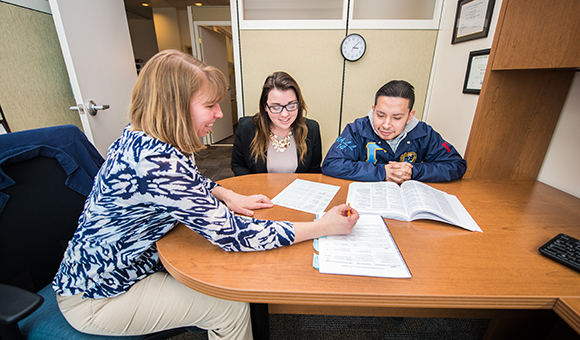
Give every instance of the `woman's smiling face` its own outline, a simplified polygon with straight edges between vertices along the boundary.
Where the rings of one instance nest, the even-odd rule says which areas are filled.
[[[196,132],[198,137],[205,137],[210,132],[214,122],[218,119],[222,118],[224,116],[218,103],[207,103],[207,97],[202,90],[198,94],[193,96],[190,102],[190,112],[194,129]]]
[[[292,89],[281,91],[273,88],[268,94],[267,106],[265,108],[272,123],[270,128],[273,133],[280,137],[285,136],[289,131],[296,118],[299,111],[298,108],[290,112],[286,107],[279,113],[273,113],[269,107],[276,106],[285,106],[292,103],[298,103],[297,97],[295,91]]]

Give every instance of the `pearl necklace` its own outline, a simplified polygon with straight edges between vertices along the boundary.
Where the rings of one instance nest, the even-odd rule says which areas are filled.
[[[287,135],[283,138],[279,140],[270,130],[270,134],[269,137],[276,152],[284,152],[290,144],[290,141],[293,135],[292,130],[290,130]]]

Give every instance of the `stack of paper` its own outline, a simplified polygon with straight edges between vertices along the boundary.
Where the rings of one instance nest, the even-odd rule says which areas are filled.
[[[318,239],[318,256],[314,257],[318,259],[318,268],[320,273],[384,277],[393,278],[410,278],[411,274],[387,226],[380,215],[361,215],[355,227],[349,235],[339,236],[328,236]]]

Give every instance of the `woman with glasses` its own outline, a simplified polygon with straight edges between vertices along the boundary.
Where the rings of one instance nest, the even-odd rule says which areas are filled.
[[[307,108],[299,86],[295,80],[286,72],[276,72],[267,77],[263,86],[259,106],[259,112],[252,117],[244,117],[239,120],[232,153],[231,166],[235,176],[253,173],[321,173],[320,165],[322,158],[320,132],[318,122],[305,118]]]

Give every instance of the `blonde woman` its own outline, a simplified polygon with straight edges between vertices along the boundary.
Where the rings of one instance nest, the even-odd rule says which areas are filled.
[[[271,201],[263,195],[243,196],[226,189],[200,174],[195,164],[194,154],[203,147],[199,139],[207,134],[215,121],[223,116],[218,104],[226,93],[226,80],[221,72],[200,62],[191,56],[177,51],[165,50],[154,56],[141,71],[134,87],[130,107],[131,122],[108,150],[107,158],[96,176],[93,188],[88,197],[75,234],[69,243],[62,262],[53,282],[60,310],[71,325],[80,332],[101,335],[132,335],[152,333],[173,328],[192,326],[207,329],[209,339],[252,339],[249,304],[218,299],[197,292],[183,285],[164,271],[154,244],[178,223],[182,223],[226,251],[252,251],[272,249],[325,235],[350,233],[359,215],[346,205],[335,206],[320,221],[301,223],[250,219],[233,214],[253,215],[253,209],[272,207]]]

